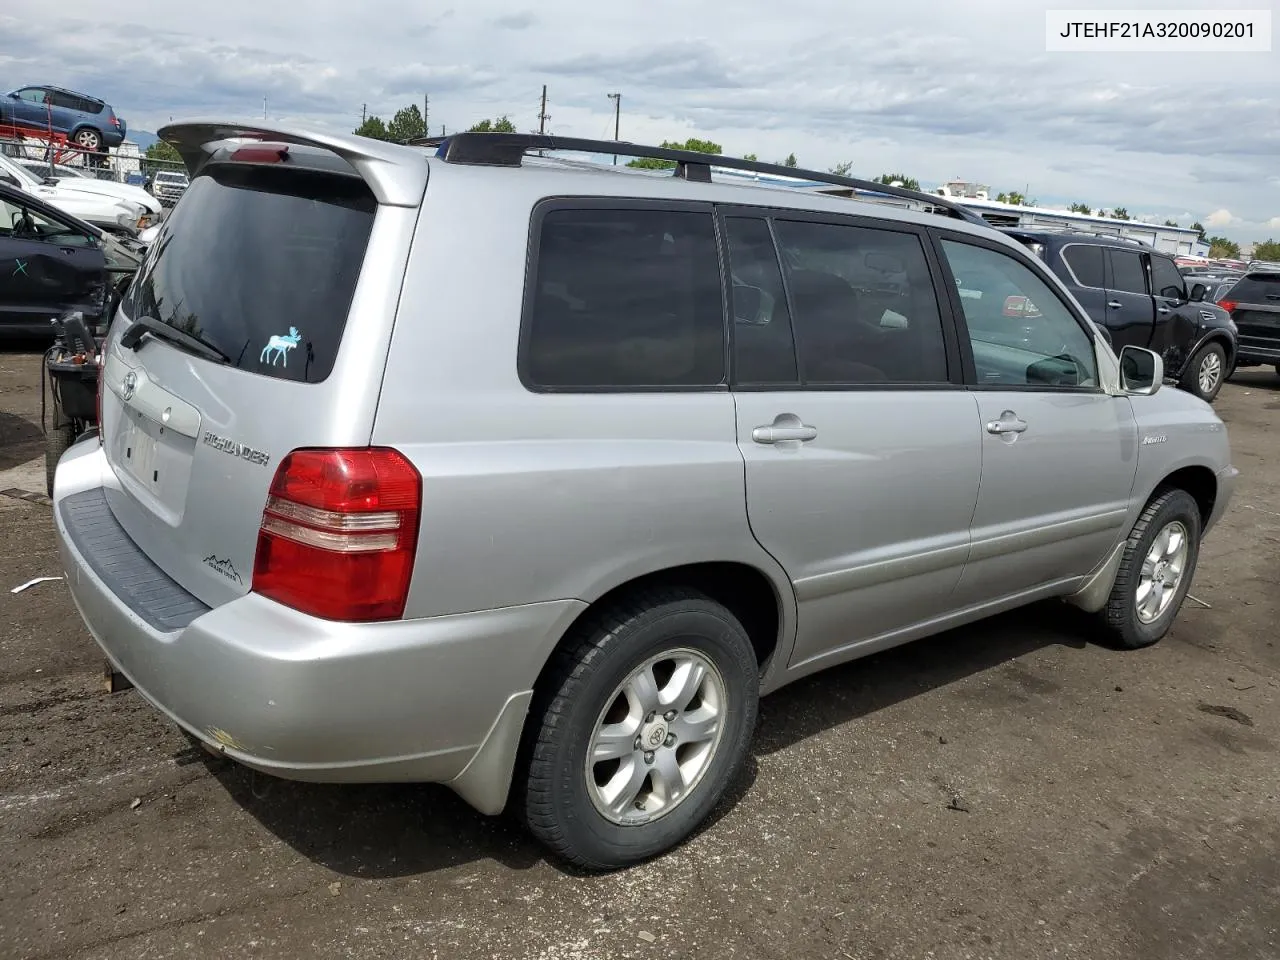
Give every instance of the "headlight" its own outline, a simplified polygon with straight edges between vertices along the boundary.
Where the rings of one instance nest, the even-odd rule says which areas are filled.
[[[135,215],[126,210],[118,214],[116,218],[117,223],[122,227],[129,229],[133,228],[136,221]]]

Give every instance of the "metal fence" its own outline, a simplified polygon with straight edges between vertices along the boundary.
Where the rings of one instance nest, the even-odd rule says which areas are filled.
[[[0,152],[18,162],[38,176],[51,177],[88,177],[138,185],[145,183],[159,170],[185,172],[185,166],[180,162],[149,159],[134,142],[127,141],[109,152],[93,153],[76,148],[73,144],[54,143],[41,138],[30,137],[21,139],[0,139]]]

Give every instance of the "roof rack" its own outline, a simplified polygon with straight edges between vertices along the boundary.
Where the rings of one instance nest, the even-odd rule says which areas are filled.
[[[1148,248],[1153,246],[1141,239],[1100,231],[1082,229],[1065,224],[1063,225],[1021,225],[1002,227],[997,228],[1007,232],[1038,233],[1066,234],[1096,237]]]
[[[795,179],[804,179],[909,199],[946,211],[948,215],[970,223],[990,227],[979,215],[961,205],[935,195],[846,176],[726,156],[635,144],[630,142],[559,137],[535,134],[466,132],[440,137],[426,137],[409,140],[410,145],[437,147],[437,156],[448,163],[520,167],[526,152],[547,150],[580,152],[662,160],[676,163],[673,176],[695,182],[711,182],[711,168],[715,167],[761,173]]]

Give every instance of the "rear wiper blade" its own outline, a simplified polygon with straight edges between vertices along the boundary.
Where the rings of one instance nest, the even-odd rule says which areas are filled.
[[[217,363],[229,365],[233,362],[229,357],[217,348],[201,339],[186,333],[156,318],[144,315],[137,318],[121,337],[119,342],[122,347],[133,349],[142,341],[144,335],[148,333]]]

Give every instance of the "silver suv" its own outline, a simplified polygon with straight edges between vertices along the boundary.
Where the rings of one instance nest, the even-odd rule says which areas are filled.
[[[821,669],[1043,598],[1061,597],[1098,614],[1099,633],[1125,649],[1149,645],[1167,633],[1192,580],[1202,537],[1223,514],[1234,484],[1226,429],[1207,403],[1162,385],[1161,358],[1135,346],[1114,355],[1060,281],[1020,245],[939,198],[819,173],[812,178],[903,197],[922,210],[717,178],[706,156],[618,143],[472,133],[417,147],[295,130],[196,122],[161,131],[184,154],[192,180],[116,315],[106,344],[99,434],[72,446],[57,467],[54,513],[67,581],[84,620],[114,665],[191,737],[257,770],[304,781],[442,781],[485,815],[511,809],[559,856],[593,870],[632,864],[673,847],[706,818],[750,752],[759,696]],[[673,160],[668,172],[644,172],[548,157],[559,149]],[[715,165],[797,176],[809,173],[716,157]]]

